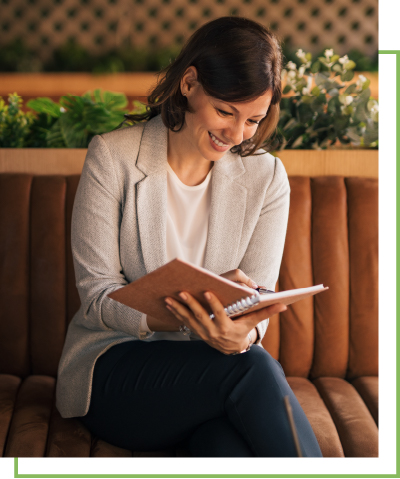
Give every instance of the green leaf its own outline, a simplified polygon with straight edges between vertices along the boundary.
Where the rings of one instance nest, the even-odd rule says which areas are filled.
[[[369,87],[370,83],[370,79],[368,79],[363,83],[362,88],[362,90],[366,90]]]
[[[347,71],[341,75],[340,76],[341,80],[344,81],[350,81],[352,80],[354,76],[354,72],[352,71]]]
[[[39,113],[44,113],[56,118],[60,117],[62,113],[60,109],[60,105],[56,103],[51,99],[47,97],[39,97],[41,98],[32,99],[28,101],[26,105],[33,110]]]
[[[320,88],[317,86],[315,86],[311,91],[312,95],[316,96],[317,98],[320,94]]]
[[[332,56],[330,60],[331,63],[334,63],[338,61],[340,57],[340,56],[336,54]]]
[[[321,67],[321,63],[318,61],[317,61],[313,63],[310,68],[311,73],[315,73],[319,72],[319,71]]]
[[[307,104],[311,103],[313,99],[312,96],[304,95],[301,97],[301,101],[306,104]]]
[[[283,94],[285,94],[289,93],[292,89],[292,87],[290,85],[286,84],[283,90]]]
[[[357,86],[354,82],[353,84],[349,85],[344,92],[345,95],[351,94],[355,92],[357,90]]]
[[[350,60],[348,60],[344,65],[344,69],[348,70],[352,70],[356,67],[356,63],[354,61]]]
[[[334,96],[338,96],[339,94],[339,90],[335,88],[330,89],[332,90],[327,91],[327,92],[331,97]]]
[[[332,69],[333,71],[338,73],[342,73],[342,68],[341,64],[337,64],[333,65]]]

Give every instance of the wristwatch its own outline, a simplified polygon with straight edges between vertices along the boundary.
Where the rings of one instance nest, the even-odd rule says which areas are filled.
[[[232,353],[231,355],[235,355],[244,353],[250,350],[252,343],[253,345],[252,340],[251,334],[249,331],[248,335],[249,341],[248,347],[245,349],[241,351]]]

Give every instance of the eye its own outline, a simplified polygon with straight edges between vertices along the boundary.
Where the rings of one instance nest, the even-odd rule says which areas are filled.
[[[232,114],[219,109],[216,110],[223,115],[230,115]]]
[[[224,110],[217,109],[218,112],[225,116],[228,115],[232,115],[231,113],[223,111]],[[260,122],[259,122],[252,120],[248,120],[250,123],[259,125]]]

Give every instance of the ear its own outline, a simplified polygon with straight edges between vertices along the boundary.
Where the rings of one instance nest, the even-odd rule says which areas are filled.
[[[189,66],[186,70],[181,80],[181,91],[182,95],[190,93],[190,92],[195,86],[197,82],[197,79],[198,75],[196,67],[192,66]]]

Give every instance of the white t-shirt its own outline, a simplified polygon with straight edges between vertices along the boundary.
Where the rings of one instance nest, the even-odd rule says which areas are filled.
[[[211,200],[211,184],[212,168],[205,179],[201,184],[194,186],[185,185],[178,177],[171,167],[167,162],[167,215],[166,238],[167,262],[178,257],[202,267],[204,266],[205,252],[208,230],[208,225]],[[189,336],[179,332],[156,332],[145,341],[166,339],[171,340],[190,340]],[[146,319],[147,315],[142,314],[140,332],[150,332]]]

